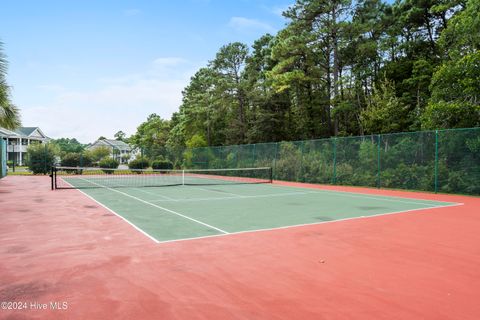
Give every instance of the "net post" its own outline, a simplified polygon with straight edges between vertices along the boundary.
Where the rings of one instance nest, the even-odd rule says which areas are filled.
[[[183,168],[182,173],[182,185],[185,185],[185,171]]]
[[[438,191],[438,130],[435,130],[435,154],[434,173],[434,190],[436,194]]]
[[[270,181],[270,183],[273,183],[273,169],[271,166],[269,169]]]
[[[54,168],[52,165],[50,173],[51,183],[51,190],[54,190]]]

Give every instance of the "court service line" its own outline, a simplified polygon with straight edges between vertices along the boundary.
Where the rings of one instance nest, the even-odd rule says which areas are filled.
[[[194,240],[198,240],[206,238],[220,237],[231,236],[239,234],[243,234],[260,232],[281,230],[283,229],[298,228],[308,226],[312,226],[316,225],[333,223],[352,220],[365,219],[376,218],[389,215],[393,215],[412,212],[424,210],[437,209],[448,207],[462,206],[465,203],[455,203],[453,204],[423,208],[419,208],[392,212],[382,213],[366,216],[361,216],[345,218],[335,220],[307,223],[284,226],[268,228],[231,232],[228,234],[222,234],[203,236],[186,238],[167,240],[163,241],[159,241],[159,244]]]
[[[179,200],[166,196],[159,194],[151,192],[149,192],[140,188],[136,188],[135,190],[137,190],[146,194],[157,196],[159,196],[163,198],[168,200],[169,201],[179,201]]]
[[[210,192],[218,193],[223,194],[229,194],[236,197],[242,197],[242,195],[237,194],[229,192],[218,191],[204,188],[200,187],[195,187],[198,189]]]
[[[201,198],[179,199],[174,200],[174,201],[179,202],[191,202],[200,201],[221,200],[242,199],[259,198],[263,198],[276,197],[301,195],[319,193],[317,192],[295,192],[289,193],[285,192],[287,193],[282,193],[268,194],[262,195],[246,196],[248,195],[229,197],[215,197]],[[156,200],[149,200],[152,202],[168,202],[169,200],[158,199]]]
[[[124,217],[120,215],[113,210],[108,207],[91,196],[87,194],[83,191],[80,189],[76,188],[76,190],[77,190],[83,194],[83,195],[92,200],[96,203],[124,221],[145,236],[152,240],[156,243],[160,243],[160,241],[144,231],[128,220]],[[73,187],[71,184],[65,181],[68,184]]]
[[[136,200],[146,204],[157,208],[165,211],[192,221],[218,231],[224,234],[228,234],[230,233],[226,231],[208,224],[193,218],[187,216],[172,210],[157,205],[144,200],[134,196],[109,187],[103,186],[94,182],[90,182],[92,183],[104,188],[105,188]],[[79,178],[82,179],[84,178]]]

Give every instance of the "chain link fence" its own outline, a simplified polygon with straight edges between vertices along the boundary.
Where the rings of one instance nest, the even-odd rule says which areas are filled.
[[[147,158],[152,164],[154,160],[163,160],[171,162],[171,166],[176,169],[221,169],[259,167],[272,167],[274,180],[324,184],[360,186],[476,195],[480,195],[480,127],[475,128],[428,131],[349,137],[340,137],[312,140],[196,148],[190,149],[172,149],[161,147],[139,149],[137,156]],[[59,157],[49,144],[35,146],[24,159],[33,173],[48,173],[52,164],[60,162],[64,165],[85,167],[94,165],[90,160],[79,154],[69,156],[72,163],[68,163],[66,155]],[[0,154],[2,164],[0,174],[6,174],[5,151]],[[2,139],[2,148],[6,147]]]
[[[187,150],[183,153],[182,165],[187,168],[231,168],[272,166],[274,179],[288,181],[327,184],[361,186],[476,195],[480,195],[480,128],[471,128],[374,135],[353,137],[342,137],[314,140],[198,148]]]

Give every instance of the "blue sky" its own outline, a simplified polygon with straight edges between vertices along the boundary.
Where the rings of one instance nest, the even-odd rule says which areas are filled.
[[[294,0],[203,0],[155,1],[138,0],[134,1],[112,0],[19,0],[2,2],[0,16],[0,39],[4,44],[4,51],[9,61],[8,82],[12,87],[13,102],[21,108],[23,126],[40,126],[46,134],[54,138],[65,137],[75,137],[84,143],[91,142],[101,135],[111,137],[120,129],[131,135],[140,123],[151,113],[156,113],[168,119],[181,103],[181,92],[195,72],[213,58],[220,47],[230,42],[240,41],[250,45],[262,35],[268,32],[274,34],[287,23],[281,14]]]

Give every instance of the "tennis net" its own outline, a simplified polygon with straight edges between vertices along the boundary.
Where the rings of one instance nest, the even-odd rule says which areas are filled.
[[[52,167],[51,178],[51,185],[52,189],[74,189],[97,188],[118,188],[125,187],[129,188],[144,187],[156,187],[186,185],[214,185],[237,184],[247,184],[272,183],[272,168],[268,167],[256,168],[216,169],[165,170],[112,169],[102,168],[62,167]]]

